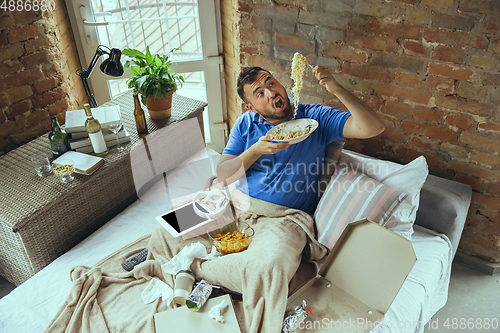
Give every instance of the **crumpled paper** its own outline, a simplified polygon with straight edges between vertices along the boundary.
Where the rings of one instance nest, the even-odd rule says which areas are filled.
[[[143,291],[141,295],[143,300],[144,304],[148,304],[160,297],[162,297],[162,301],[166,301],[169,306],[173,299],[173,289],[168,285],[162,281],[157,278],[153,278],[148,285]]]
[[[224,317],[222,316],[228,308],[229,304],[226,300],[221,300],[223,301],[219,304],[214,306],[209,310],[208,315],[213,319],[221,323],[225,322],[224,321]]]
[[[188,270],[194,259],[198,258],[206,260],[210,260],[216,258],[218,255],[216,248],[213,246],[210,254],[208,254],[204,245],[199,242],[196,242],[184,247],[182,250],[169,261],[161,266],[164,272],[170,274],[174,276],[181,270]]]

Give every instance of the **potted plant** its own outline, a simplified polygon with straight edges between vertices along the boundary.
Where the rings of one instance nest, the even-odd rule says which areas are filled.
[[[170,67],[172,63],[169,59],[169,55],[178,48],[173,49],[166,54],[162,55],[157,54],[153,55],[151,54],[148,46],[145,54],[136,49],[123,49],[122,54],[130,58],[125,64],[126,68],[130,67],[134,76],[130,77],[127,81],[128,87],[133,89],[133,91],[139,95],[143,104],[146,105],[152,119],[164,119],[170,117],[171,113],[172,95],[184,82],[184,77],[171,71]]]

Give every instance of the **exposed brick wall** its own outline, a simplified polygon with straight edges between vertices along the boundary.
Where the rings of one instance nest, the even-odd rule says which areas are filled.
[[[56,8],[53,12],[49,11],[0,11],[0,154],[7,152],[51,130],[49,115],[57,114],[60,124],[64,123],[65,110],[78,108],[86,98],[82,85],[75,71],[80,65],[66,8],[63,0],[55,0]]]
[[[349,140],[347,148],[389,160],[405,163],[421,155],[425,156],[432,174],[469,184],[473,187],[472,203],[460,247],[461,251],[500,263],[500,56],[500,0],[319,0],[223,0],[226,16],[231,23],[239,22],[241,28],[223,31],[224,38],[231,41],[232,51],[226,50],[226,78],[233,80],[240,66],[257,65],[269,69],[286,86],[290,87],[292,82],[289,76],[293,54],[298,51],[305,55],[310,63],[329,67],[338,81],[374,108],[384,120],[387,128],[380,136],[367,140]],[[301,102],[318,102],[339,107],[344,107],[312,78],[307,70]],[[228,90],[230,127],[245,109],[241,101],[235,101],[235,83],[230,81]]]
[[[223,35],[223,40],[224,56],[226,64],[225,67],[225,72],[226,92],[228,108],[235,110],[239,109],[239,104],[240,102],[237,94],[236,83],[240,68],[240,43],[239,34],[241,18],[240,12],[238,10],[238,5],[236,1],[226,0],[221,0],[221,16]],[[229,123],[233,125],[238,115],[233,112],[228,112]]]

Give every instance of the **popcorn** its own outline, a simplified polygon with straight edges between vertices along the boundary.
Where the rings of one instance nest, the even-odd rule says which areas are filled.
[[[59,164],[55,164],[53,167],[53,171],[56,175],[61,176],[61,177],[66,175],[71,174],[74,172],[74,166],[70,164],[63,164],[65,165]]]

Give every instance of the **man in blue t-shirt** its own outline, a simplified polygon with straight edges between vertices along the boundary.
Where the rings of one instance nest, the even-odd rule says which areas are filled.
[[[318,260],[327,252],[314,238],[311,216],[316,206],[318,181],[326,145],[342,137],[365,138],[377,135],[383,131],[384,126],[373,110],[337,83],[333,78],[329,70],[323,67],[315,66],[312,71],[316,78],[348,108],[349,113],[317,104],[307,105],[299,104],[295,118],[311,118],[318,121],[319,126],[306,140],[295,144],[273,142],[271,137],[265,137],[268,130],[293,117],[295,110],[284,88],[268,71],[258,67],[243,68],[238,80],[238,93],[250,110],[238,118],[231,131],[229,140],[217,167],[219,182],[233,183],[245,174],[248,186],[246,190],[251,197],[261,200],[250,200],[249,213],[242,215],[243,220],[251,224],[255,231],[252,241],[245,251],[225,256],[216,260],[199,262],[195,270],[199,277],[216,282],[232,290],[243,293],[244,316],[240,324],[243,330],[250,332],[277,333],[281,332],[288,294],[288,286],[300,264],[303,253],[307,259]],[[283,209],[270,203],[297,209]],[[309,273],[316,274],[313,268]],[[245,188],[238,187],[245,192]]]
[[[347,108],[349,112],[316,104],[299,104],[294,119],[308,118],[318,120],[319,127],[304,141],[294,144],[273,142],[271,137],[266,137],[266,133],[273,127],[292,118],[296,109],[289,99],[286,90],[272,75],[269,71],[259,67],[245,67],[240,73],[237,84],[238,94],[249,110],[238,118],[231,131],[228,143],[217,166],[218,180],[226,180],[229,185],[245,173],[248,186],[246,190],[251,197],[288,207],[299,209],[311,215],[313,214],[317,203],[317,192],[326,145],[340,138],[369,138],[379,134],[385,129],[382,121],[368,105],[338,84],[328,69],[321,66],[314,66],[312,72],[322,86],[337,97]]]

